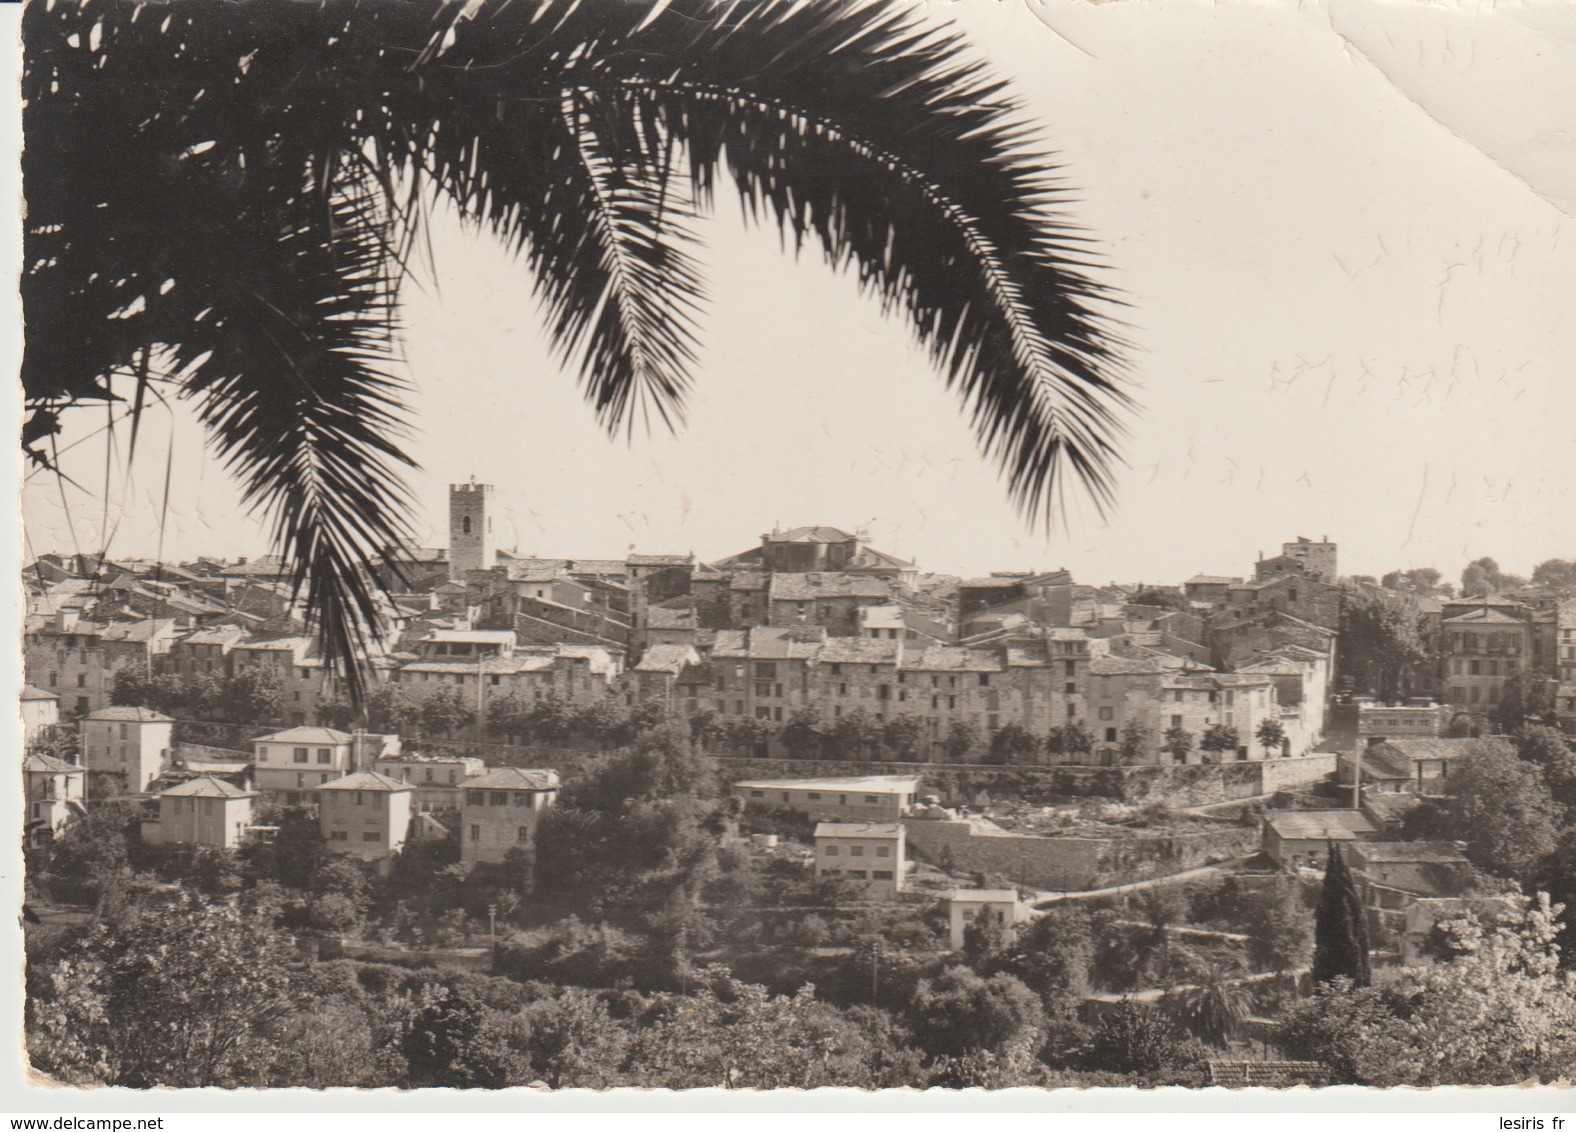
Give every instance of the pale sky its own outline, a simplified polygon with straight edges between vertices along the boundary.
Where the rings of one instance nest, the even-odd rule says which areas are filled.
[[[1197,572],[1245,574],[1258,553],[1300,535],[1338,540],[1343,573],[1432,565],[1451,577],[1481,554],[1518,573],[1549,557],[1576,557],[1575,485],[1576,231],[1576,9],[1561,4],[1474,6],[1343,0],[1323,5],[962,0],[928,5],[933,18],[955,18],[1016,86],[1080,195],[1075,217],[1103,239],[1115,282],[1127,292],[1142,410],[1128,439],[1117,510],[1104,525],[1083,505],[1047,541],[1013,512],[994,468],[980,459],[960,408],[901,325],[810,254],[796,264],[771,231],[745,229],[734,200],[719,192],[717,216],[700,225],[711,296],[688,425],[680,435],[609,441],[546,346],[522,266],[446,217],[434,228],[436,279],[406,289],[404,342],[416,421],[418,528],[440,546],[446,529],[446,484],[471,478],[494,484],[500,545],[527,553],[579,557],[693,551],[707,560],[748,548],[775,523],[869,527],[873,543],[941,573],[1066,566],[1081,580],[1177,581]],[[184,416],[176,419],[166,559],[266,552],[265,529],[241,513],[236,492]],[[95,436],[67,457],[76,490],[39,476],[23,492],[30,552],[101,546],[105,445]],[[170,424],[150,419],[131,478],[110,476],[111,555],[154,556]],[[67,441],[101,424],[102,410],[82,410]]]

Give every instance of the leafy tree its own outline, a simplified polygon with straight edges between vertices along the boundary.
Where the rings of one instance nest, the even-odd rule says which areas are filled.
[[[1532,572],[1531,581],[1536,586],[1556,590],[1565,590],[1576,589],[1576,560],[1563,560],[1555,558],[1544,561],[1537,565]]]
[[[1532,725],[1517,731],[1512,738],[1519,757],[1540,769],[1546,785],[1557,802],[1566,807],[1567,811],[1576,810],[1576,751],[1567,737],[1556,728]]]
[[[691,715],[688,721],[693,740],[702,749],[709,749],[715,740],[718,733],[718,715],[713,711],[706,709]]]
[[[919,746],[928,734],[928,726],[923,718],[909,714],[900,714],[885,722],[882,735],[882,745],[900,761],[912,760]]]
[[[265,724],[279,719],[284,706],[284,692],[278,672],[274,668],[257,665],[245,665],[223,682],[221,716],[227,722],[239,724]]]
[[[1503,686],[1500,699],[1489,714],[1498,732],[1502,734],[1512,734],[1530,724],[1548,724],[1554,722],[1555,684],[1553,680],[1533,670],[1524,669],[1509,678]]]
[[[133,799],[122,798],[96,801],[85,816],[69,825],[55,841],[50,854],[48,869],[51,876],[83,887],[94,894],[131,866],[131,846],[140,842],[141,802]]]
[[[172,382],[198,401],[203,423],[254,505],[269,516],[332,665],[355,668],[377,614],[374,588],[386,547],[407,545],[401,389],[390,375],[400,282],[434,194],[514,249],[539,282],[552,338],[581,364],[599,418],[615,431],[651,409],[674,421],[688,386],[702,274],[689,253],[688,220],[711,204],[719,170],[734,179],[756,219],[817,243],[832,264],[857,259],[867,283],[910,322],[973,412],[982,445],[1003,464],[1012,496],[1030,512],[1045,509],[1068,470],[1100,500],[1107,499],[1125,395],[1088,254],[1061,220],[1055,166],[1028,148],[1028,132],[958,38],[891,7],[770,2],[724,12],[705,0],[653,3],[453,6],[434,0],[380,6],[337,1],[198,5],[150,20],[137,5],[35,4],[24,13],[26,136],[52,140],[27,156],[23,300],[31,330],[23,363],[27,449],[42,464],[64,408],[103,397],[111,373]],[[72,45],[92,40],[107,65],[80,67]]]
[[[1512,748],[1501,739],[1479,740],[1471,751],[1453,764],[1441,798],[1430,798],[1406,816],[1403,828],[1408,837],[1465,841],[1467,858],[1477,867],[1498,876],[1522,879],[1555,847],[1559,811],[1538,767],[1519,759]]]
[[[1278,719],[1270,717],[1261,721],[1255,732],[1255,737],[1265,753],[1266,758],[1272,758],[1284,749],[1286,734],[1284,727]]]
[[[1091,1069],[1153,1078],[1157,1075],[1181,1073],[1197,1068],[1202,1060],[1200,1051],[1184,1039],[1170,1020],[1160,1010],[1125,999],[1101,1017],[1083,1059],[1084,1066]]]
[[[454,1088],[501,1088],[520,1083],[529,1075],[525,1054],[526,1034],[474,993],[462,987],[429,986],[423,992],[400,1047],[410,1067],[412,1085]]]
[[[1031,761],[1033,756],[1043,745],[1040,739],[1016,723],[1009,723],[996,731],[991,737],[989,762],[998,765],[1015,765]]]
[[[1014,1043],[1032,1040],[1043,1022],[1043,1012],[1038,997],[1017,979],[1004,973],[985,978],[965,966],[948,967],[937,978],[922,980],[908,1009],[908,1021],[917,1042],[930,1054],[959,1056],[984,1050],[1000,1050]]]
[[[838,759],[848,761],[867,760],[879,745],[882,737],[882,726],[865,709],[857,708],[836,718],[828,733],[828,750]]]
[[[1074,758],[1088,755],[1093,749],[1094,737],[1083,724],[1077,721],[1069,721],[1067,724],[1052,728],[1048,734],[1045,744],[1046,752],[1054,757]]]
[[[1240,732],[1233,726],[1222,724],[1211,724],[1204,732],[1199,741],[1200,749],[1215,756],[1215,762],[1223,762],[1228,752],[1235,753],[1240,745]]]
[[[1163,737],[1166,751],[1170,754],[1175,762],[1183,764],[1194,747],[1194,734],[1179,726],[1172,726],[1165,731]]]
[[[289,1008],[289,975],[280,957],[289,953],[290,941],[266,925],[247,918],[236,908],[185,894],[128,922],[96,928],[50,971],[51,993],[30,1003],[29,1050],[35,1064],[46,1073],[71,1084],[108,1084],[135,1088],[236,1086],[252,1082],[254,1067],[267,1049],[265,1028]]]
[[[1305,964],[1313,946],[1313,919],[1301,896],[1299,883],[1292,877],[1280,878],[1270,887],[1256,891],[1246,905],[1242,928],[1249,937],[1247,952],[1254,969],[1285,973]]]
[[[1343,979],[1325,985],[1309,1002],[1287,1013],[1278,1041],[1292,1056],[1312,1056],[1333,1066],[1341,1080],[1377,1085],[1510,1085],[1528,1080],[1553,1081],[1568,1075],[1576,1059],[1576,976],[1560,970],[1553,941],[1557,931],[1554,908],[1544,898],[1511,920],[1488,927],[1467,919],[1454,926],[1460,941],[1459,954],[1451,961],[1403,971],[1385,991],[1358,989]]]
[[[752,755],[763,752],[771,736],[771,728],[765,721],[754,718],[735,718],[723,722],[718,729],[719,741],[727,747],[731,753],[742,755]]]
[[[1093,986],[1092,971],[1102,925],[1101,918],[1075,903],[1057,906],[1019,927],[1014,939],[982,966],[970,963],[984,975],[1006,972],[1020,980],[1038,995],[1048,1016],[1063,1020],[1075,1017]]]
[[[955,719],[951,724],[942,745],[944,754],[948,761],[954,763],[966,762],[969,754],[978,747],[980,741],[979,728],[971,722]]]
[[[1438,592],[1443,577],[1437,569],[1426,567],[1404,570],[1395,570],[1384,575],[1379,584],[1384,588],[1400,592],[1422,595],[1431,595]]]
[[[1338,625],[1341,674],[1353,678],[1359,688],[1376,694],[1387,701],[1398,699],[1407,671],[1426,662],[1430,656],[1424,637],[1424,620],[1413,597],[1365,588],[1345,591],[1342,596]]]
[[[1153,749],[1153,731],[1135,717],[1127,720],[1122,727],[1119,754],[1124,765],[1139,765],[1148,761]]]
[[[416,702],[402,684],[386,684],[375,685],[366,695],[363,701],[365,728],[373,733],[392,734],[409,733],[421,721],[422,705]]]
[[[456,734],[475,723],[474,698],[466,696],[457,686],[443,686],[421,701],[418,718],[421,732],[438,735]]]
[[[813,759],[821,755],[825,741],[819,712],[813,708],[806,708],[793,713],[779,732],[778,738],[792,759]]]
[[[1331,842],[1320,901],[1315,913],[1315,945],[1312,974],[1313,981],[1317,984],[1345,978],[1358,987],[1367,987],[1371,981],[1368,934],[1366,916],[1340,848]]]
[[[1526,584],[1524,579],[1501,571],[1494,558],[1483,557],[1468,564],[1462,575],[1462,595],[1466,597],[1488,596],[1520,588]]]

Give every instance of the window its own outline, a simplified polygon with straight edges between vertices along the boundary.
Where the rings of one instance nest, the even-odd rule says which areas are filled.
[[[753,798],[760,798],[764,797],[764,791],[758,790],[751,790],[749,795]]]
[[[1105,728],[1105,742],[1117,742],[1117,729],[1114,727]]]
[[[382,835],[380,831],[373,830],[363,832],[362,837],[363,842],[380,843],[382,839]]]
[[[871,875],[872,879],[879,880],[887,880],[889,881],[893,879],[893,872],[890,870],[874,870]]]
[[[309,753],[307,748],[293,748],[293,762],[303,764],[309,762]]]
[[[76,679],[78,688],[84,688],[86,685],[86,673],[78,673]]]
[[[528,843],[531,839],[531,831],[529,826],[519,826],[517,829],[517,842],[522,843]]]
[[[477,824],[470,824],[470,839],[473,843],[481,840],[481,827]]]
[[[317,762],[322,765],[330,764],[332,760],[332,749],[324,748],[317,749]]]
[[[335,830],[330,832],[329,837],[330,841],[348,841],[349,838],[348,831],[342,830]]]
[[[863,880],[867,878],[867,874],[865,870],[849,870],[847,874],[851,878]]]
[[[1183,726],[1183,717],[1180,715],[1172,715],[1170,718],[1170,726],[1174,728],[1179,728]]]
[[[517,791],[512,794],[514,807],[526,807],[530,805],[532,796],[531,792],[527,791]]]
[[[466,805],[471,806],[480,806],[485,804],[485,797],[483,791],[471,790],[465,791]]]
[[[364,792],[360,791],[355,791],[355,805],[362,806],[365,804],[364,799]]]
[[[509,801],[508,794],[503,791],[489,791],[489,805],[493,807],[507,806]]]
[[[119,739],[124,740],[128,739],[129,735],[129,731],[128,724],[122,722],[118,727],[118,735]]]
[[[879,796],[866,795],[864,798],[864,804],[871,805],[879,804]]]
[[[1103,721],[1108,721],[1114,719],[1114,708],[1110,706],[1103,706],[1099,708],[1099,719]]]
[[[890,847],[886,846],[877,846],[875,850],[875,856],[883,858],[885,857],[889,857],[891,853]]]
[[[1178,703],[1182,703],[1184,698],[1184,693],[1180,690],[1173,691],[1173,702]]]
[[[1064,675],[1068,677],[1076,676],[1076,661],[1072,660],[1064,660]]]
[[[979,687],[989,687],[990,681],[990,675],[987,673],[979,673]]]
[[[755,665],[755,675],[757,680],[774,680],[776,675],[776,667],[775,663],[767,662],[757,662]]]
[[[819,801],[822,799],[822,795],[817,792],[810,792],[807,796],[809,801]]]
[[[470,516],[463,516],[461,522],[462,534],[469,536],[472,532],[472,521]]]

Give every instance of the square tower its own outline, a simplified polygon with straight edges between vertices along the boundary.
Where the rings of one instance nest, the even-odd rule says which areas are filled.
[[[492,519],[488,511],[488,500],[493,489],[491,485],[478,484],[473,480],[468,484],[450,484],[450,517],[449,566],[451,580],[463,581],[470,570],[490,570],[495,563],[495,548],[492,530]]]

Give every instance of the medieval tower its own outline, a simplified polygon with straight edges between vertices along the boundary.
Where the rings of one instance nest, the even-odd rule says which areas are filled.
[[[469,571],[491,569],[496,561],[491,518],[487,506],[493,486],[474,482],[474,477],[468,484],[450,484],[449,570],[451,579],[463,581]]]

